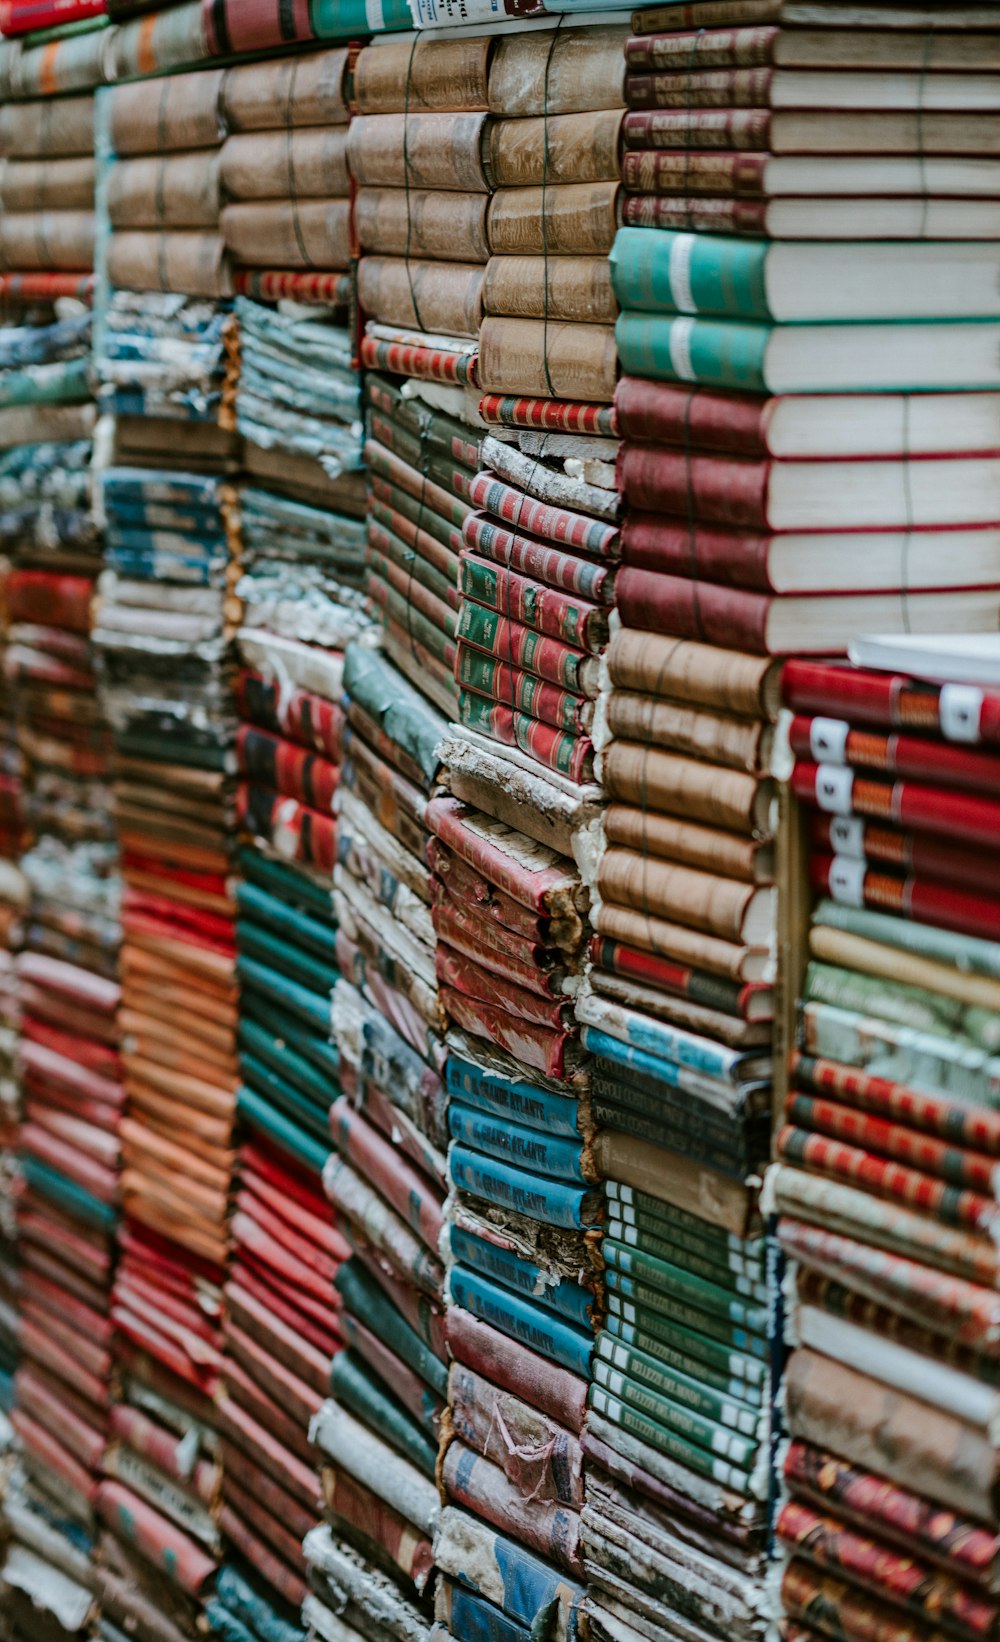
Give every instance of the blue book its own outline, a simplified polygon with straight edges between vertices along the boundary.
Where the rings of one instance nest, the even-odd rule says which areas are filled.
[[[453,1101],[448,1110],[448,1130],[455,1140],[498,1159],[543,1175],[584,1184],[586,1180],[583,1170],[583,1143],[579,1140],[574,1141],[487,1115]]]
[[[582,1377],[589,1377],[594,1338],[593,1333],[576,1327],[539,1304],[536,1300],[527,1300],[493,1283],[463,1265],[451,1268],[446,1281],[451,1301],[524,1345]]]
[[[449,1173],[452,1184],[458,1189],[541,1222],[570,1229],[595,1229],[599,1226],[602,1195],[595,1189],[588,1190],[571,1187],[561,1182],[530,1174],[525,1169],[494,1161],[456,1141],[449,1150]]]
[[[446,1067],[446,1081],[449,1094],[466,1105],[554,1134],[572,1137],[579,1136],[579,1106],[575,1097],[543,1089],[524,1080],[489,1071],[456,1055],[449,1055]]]
[[[454,1260],[462,1263],[515,1291],[533,1299],[583,1327],[593,1327],[594,1295],[590,1290],[565,1278],[553,1282],[550,1275],[540,1267],[507,1250],[451,1224],[447,1228],[450,1252]]]

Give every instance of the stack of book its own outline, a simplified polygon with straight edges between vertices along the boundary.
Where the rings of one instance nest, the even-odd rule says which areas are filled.
[[[618,848],[607,844],[598,866],[595,926],[609,913],[625,918],[633,945],[594,935],[589,985],[576,1002],[582,1042],[591,1055],[592,1117],[600,1131],[594,1152],[606,1179],[607,1219],[601,1247],[607,1315],[596,1345],[584,1447],[589,1463],[582,1536],[595,1632],[602,1640],[673,1634],[674,1616],[685,1615],[707,1636],[751,1638],[761,1633],[768,1462],[768,1292],[756,1190],[769,1147],[769,1009],[761,987],[763,1022],[748,1030],[739,1008],[740,983],[723,973],[725,964],[767,965],[769,928],[756,932],[757,948],[709,934],[694,905],[655,910],[655,900],[622,911],[602,899]],[[727,884],[652,853],[635,855],[638,883],[687,877]],[[631,812],[654,835],[677,824],[660,806]],[[610,832],[624,806],[613,802],[604,814]],[[759,1047],[729,1047],[747,1037]],[[621,743],[634,756],[653,752]]]
[[[487,435],[481,446],[482,470],[473,477],[469,494],[476,509],[464,520],[456,672],[460,685],[460,723],[486,740],[502,743],[578,787],[594,781],[593,700],[598,691],[599,655],[607,642],[609,610],[614,597],[620,500],[614,484],[614,465],[592,463],[596,484],[574,474],[573,458],[546,458],[551,435],[545,433],[535,452]]]
[[[347,1591],[351,1626],[364,1637],[425,1637],[429,1628],[433,1531],[438,1512],[435,1466],[447,1380],[440,1247],[447,1133],[443,1128],[442,1050],[427,867],[425,812],[438,767],[436,749],[445,726],[433,708],[377,650],[357,641],[347,651],[344,672],[344,759],[337,803],[337,979],[332,998],[332,1035],[338,1056],[339,1095],[329,1117],[336,1152],[324,1170],[325,1187],[352,1257],[337,1272],[338,1323],[347,1348],[333,1359],[329,1398],[311,1429],[320,1457],[329,1528],[307,1542],[314,1589],[309,1617],[321,1637],[333,1594]]]
[[[343,1343],[334,1305],[333,1277],[349,1250],[334,1228],[321,1174],[331,1150],[328,1112],[339,1092],[338,1055],[330,1040],[330,996],[339,979],[332,886],[336,832],[333,808],[341,773],[345,717],[341,702],[344,645],[366,622],[359,608],[364,526],[346,510],[363,505],[353,473],[330,478],[315,455],[298,447],[306,416],[272,403],[258,369],[272,369],[280,391],[294,397],[296,359],[322,361],[326,337],[342,338],[322,305],[289,320],[280,310],[241,298],[236,411],[263,441],[249,448],[265,462],[261,483],[243,483],[229,525],[243,570],[237,589],[244,619],[238,634],[238,813],[245,843],[238,859],[237,971],[240,987],[238,1110],[247,1135],[239,1159],[224,1337],[222,1420],[224,1477],[221,1527],[231,1549],[209,1617],[225,1634],[224,1615],[235,1612],[247,1624],[246,1591],[254,1588],[273,1625],[296,1623],[307,1588],[302,1543],[323,1509],[308,1433],[328,1388],[330,1359]],[[330,386],[346,397],[358,391],[345,368]],[[265,429],[258,408],[279,413]],[[336,472],[332,447],[323,454]]]
[[[488,222],[490,259],[482,294],[484,316],[479,339],[478,381],[484,392],[607,404],[613,396],[618,365],[613,330],[617,310],[606,261],[618,227],[619,155],[624,73],[623,50],[628,34],[626,26],[594,26],[579,18],[528,31],[503,33],[496,42],[489,78],[488,178],[493,189]]]
[[[233,570],[223,509],[233,501],[222,475],[233,445],[218,425],[224,380],[223,317],[210,302],[128,292],[113,294],[102,316],[98,369],[108,410],[126,413],[113,426],[101,491],[110,544],[95,633],[104,669],[104,700],[115,738],[115,804],[124,876],[122,971],[126,1104],[119,1267],[115,1287],[116,1360],[122,1375],[121,1430],[98,1501],[103,1520],[101,1583],[106,1616],[125,1630],[157,1610],[170,1617],[176,1636],[191,1636],[219,1556],[219,1416],[213,1402],[220,1385],[222,1288],[226,1258],[237,1086],[236,904],[231,889],[235,823],[235,717],[232,700]]]
[[[312,277],[346,271],[351,261],[350,188],[346,152],[349,116],[345,97],[348,54],[344,48],[291,59],[284,57],[228,68],[219,103],[228,134],[220,158],[220,181],[225,199],[221,229],[236,268],[307,272]]]
[[[22,945],[13,967],[19,1006],[17,1063],[23,1104],[19,1142],[23,1183],[17,1214],[22,1260],[19,1345],[12,1420],[23,1454],[12,1525],[15,1541],[4,1577],[13,1590],[12,1611],[30,1612],[35,1579],[52,1592],[41,1600],[48,1617],[74,1613],[73,1632],[92,1603],[94,1576],[79,1561],[96,1539],[95,1505],[111,1405],[111,1293],[119,1179],[119,1137],[123,1095],[118,1040],[118,887],[110,786],[110,739],[99,701],[91,634],[94,579],[100,564],[100,544],[89,503],[92,405],[88,374],[91,316],[82,306],[60,320],[52,303],[22,309],[22,322],[4,330],[2,388],[10,447],[4,460],[13,503],[5,532],[15,560],[6,584],[7,640],[5,662],[23,771],[24,818],[31,845],[21,859],[26,881]]]
[[[86,94],[55,106],[47,99],[7,106],[8,128],[0,133],[0,151],[4,158],[0,174],[0,268],[57,280],[88,274],[94,265],[95,222],[94,98]]]
[[[787,1331],[795,1346],[787,1364],[783,1397],[790,1443],[782,1452],[783,1501],[775,1530],[785,1558],[781,1583],[783,1635],[795,1637],[910,1626],[920,1635],[946,1625],[958,1635],[986,1634],[997,1622],[993,1571],[998,1541],[995,1432],[997,1287],[995,1172],[1000,1143],[995,1107],[998,925],[993,897],[999,777],[995,641],[886,638],[857,643],[858,668],[792,663],[784,682],[792,789],[800,797],[802,853],[812,888],[808,943],[786,1108],[765,1190],[789,1266]]]
[[[460,389],[447,400],[448,409],[440,409],[441,389],[431,405],[421,397],[418,383],[396,383],[387,376],[369,373],[365,385],[367,436],[365,451],[369,485],[368,520],[368,589],[384,623],[384,648],[395,664],[449,716],[456,714],[456,633],[462,528],[471,511],[470,488],[479,463],[481,431],[461,418],[469,411]]]
[[[103,115],[108,152],[103,191],[106,245],[101,247],[101,260],[112,286],[138,292],[182,292],[191,297],[215,299],[232,294],[232,276],[221,225],[222,211],[220,152],[226,129],[221,111],[221,69],[165,78],[155,98],[141,82],[116,87],[108,93]]]
[[[559,1634],[575,1635],[583,1604],[579,1517],[582,1493],[579,1439],[597,1303],[592,1245],[599,1219],[585,1077],[581,1068],[571,995],[586,943],[586,894],[573,858],[518,829],[502,813],[523,814],[511,790],[496,800],[513,775],[498,748],[481,753],[489,774],[478,786],[476,803],[444,794],[428,806],[441,1002],[448,1021],[449,1200],[447,1205],[448,1335],[452,1355],[447,1434],[440,1470],[448,1503],[437,1536],[439,1636],[461,1637],[498,1628],[513,1637],[527,1637],[549,1606],[558,1614]],[[463,742],[453,739],[444,744],[444,782],[469,793],[461,774]],[[547,828],[524,808],[524,825]]]
[[[428,36],[412,40],[374,43],[362,51],[355,67],[354,90],[358,111],[349,131],[349,165],[356,187],[356,227],[362,251],[358,272],[359,302],[373,341],[388,341],[416,332],[429,352],[442,342],[446,350],[466,344],[473,353],[481,319],[484,270],[489,255],[486,222],[490,188],[483,155],[491,42],[487,37],[456,41]]]
[[[469,511],[468,488],[478,464],[479,420],[468,384],[472,379],[488,241],[489,184],[484,154],[489,67],[494,43],[487,37],[453,40],[429,38],[367,47],[359,56],[354,83],[360,114],[351,127],[351,168],[358,183],[357,222],[362,251],[358,298],[367,321],[361,361],[375,371],[366,384],[367,440],[365,455],[370,474],[368,591],[383,614],[386,653],[449,717],[455,713],[455,634],[458,599],[458,559],[462,524]]]

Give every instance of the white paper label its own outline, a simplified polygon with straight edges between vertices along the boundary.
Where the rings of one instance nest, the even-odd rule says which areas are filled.
[[[691,318],[678,318],[671,323],[669,331],[669,342],[671,366],[676,376],[683,380],[693,381],[695,377],[691,356],[691,339],[694,323]]]
[[[690,314],[697,312],[690,279],[692,257],[696,239],[693,234],[679,233],[674,236],[671,246],[668,275],[672,299],[679,312]]]
[[[863,895],[866,863],[841,856],[834,858],[829,871],[829,886],[831,894],[837,902],[859,908],[864,904]]]
[[[818,763],[844,764],[846,757],[846,751],[849,726],[846,721],[822,717],[818,717],[812,720],[810,727],[810,748],[813,760]]]
[[[942,685],[939,701],[939,714],[942,732],[947,739],[958,742],[975,743],[979,741],[983,691],[977,686],[953,683]]]
[[[864,856],[864,823],[859,817],[837,817],[830,823],[830,840],[835,853],[859,859]]]
[[[819,765],[815,780],[817,804],[825,811],[842,815],[850,815],[854,776],[852,770],[845,766]]]

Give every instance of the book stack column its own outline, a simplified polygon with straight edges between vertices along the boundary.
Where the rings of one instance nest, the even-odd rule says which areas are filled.
[[[114,1295],[115,1353],[123,1391],[98,1503],[103,1522],[101,1583],[105,1623],[125,1630],[142,1625],[163,1640],[194,1636],[204,1594],[219,1560],[220,1449],[215,1395],[220,1384],[222,1286],[226,1258],[237,1086],[235,905],[230,882],[235,839],[235,720],[231,639],[239,616],[227,518],[235,497],[228,479],[236,455],[224,336],[232,317],[213,298],[230,284],[216,227],[155,226],[104,233],[97,361],[106,426],[101,491],[109,544],[97,619],[105,698],[115,737],[115,796],[124,876],[122,974],[126,1102],[121,1255]],[[126,182],[115,181],[120,147],[159,153],[164,171],[181,152],[194,179],[219,143],[217,104],[204,94],[204,75],[102,93],[102,200],[135,200],[141,219],[144,194],[127,180],[144,158],[125,159]]]
[[[772,852],[766,840],[772,792],[765,768],[776,692],[771,664],[629,625],[616,630],[606,659],[609,688],[598,703],[600,770],[607,795],[596,880],[588,993],[577,1002],[583,1041],[593,1056],[593,1114],[608,1198],[604,1257],[607,1315],[596,1349],[585,1449],[590,1462],[583,1534],[596,1630],[603,1639],[689,1634],[672,1616],[688,1615],[703,1635],[757,1635],[762,1623],[767,1482],[768,1312],[762,1227],[756,1204],[760,1167],[768,1159],[774,910]],[[622,533],[625,567],[634,515],[627,513]]]
[[[338,979],[333,889],[336,831],[333,809],[343,754],[342,651],[367,624],[361,590],[365,538],[358,381],[343,311],[321,298],[336,295],[350,246],[345,222],[340,245],[327,253],[328,273],[274,269],[255,282],[261,294],[295,295],[296,306],[238,297],[233,352],[241,371],[234,406],[245,471],[233,524],[243,573],[237,587],[244,619],[238,634],[238,811],[243,840],[239,861],[237,944],[240,999],[238,1108],[245,1128],[232,1230],[233,1258],[226,1293],[223,1423],[223,1530],[232,1547],[208,1619],[224,1638],[237,1618],[252,1637],[303,1636],[301,1611],[308,1587],[302,1542],[323,1513],[309,1430],[329,1388],[330,1360],[342,1345],[332,1279],[349,1250],[337,1231],[322,1184],[322,1168],[331,1151],[329,1113],[340,1091],[337,1053],[330,1041],[330,998]],[[346,148],[345,52],[230,70],[226,84],[227,116],[245,126],[271,104],[273,69],[298,90],[278,106],[308,119],[306,125],[237,141],[296,147],[303,135]],[[322,113],[342,124],[311,130]]]
[[[29,890],[19,863],[28,842],[24,820],[23,795],[23,762],[16,736],[15,695],[5,676],[9,620],[6,588],[12,567],[6,557],[0,568],[0,844],[0,1411],[0,1447],[6,1450],[14,1437],[9,1418],[13,1405],[14,1374],[18,1352],[18,1322],[20,1277],[17,1250],[18,1139],[21,1110],[20,1081],[18,1062],[20,1010],[14,958],[22,939]]]
[[[439,1505],[434,1476],[446,1376],[439,1247],[444,1189],[443,1091],[426,850],[425,808],[437,768],[436,748],[444,727],[439,715],[371,644],[358,640],[347,648],[343,682],[343,763],[337,801],[336,952],[339,975],[332,994],[332,1036],[339,1060],[340,1095],[330,1115],[335,1151],[324,1169],[324,1185],[351,1256],[337,1271],[338,1321],[346,1347],[332,1362],[330,1397],[314,1423],[328,1520],[305,1544],[315,1587],[306,1612],[318,1638],[328,1634],[330,1608],[344,1616],[347,1637],[427,1638],[433,1564],[431,1537]]]
[[[12,1536],[3,1574],[10,1613],[27,1636],[36,1620],[58,1636],[77,1634],[88,1622],[94,1601],[94,1509],[111,1403],[110,1308],[118,1192],[119,1127],[123,1096],[117,1041],[118,878],[109,782],[110,743],[97,697],[90,624],[94,579],[100,565],[100,539],[91,508],[90,473],[94,411],[89,372],[91,312],[73,293],[90,287],[85,262],[67,281],[54,274],[28,277],[48,298],[21,305],[18,323],[4,329],[3,395],[9,444],[2,461],[15,488],[4,531],[15,562],[7,580],[8,643],[5,659],[24,777],[24,812],[29,849],[20,857],[26,885],[21,951],[13,961],[20,1020],[16,1062],[23,1101],[17,1219],[21,1270],[13,1422],[22,1454],[5,1505]]]
[[[484,392],[590,405],[611,402],[617,371],[613,326],[617,313],[607,261],[618,223],[619,153],[623,100],[625,26],[594,26],[575,16],[498,37],[490,70],[487,174],[493,191],[487,223],[490,255],[482,296],[484,316],[479,339],[478,383]]]
[[[471,391],[487,245],[489,186],[484,159],[489,68],[494,42],[482,37],[457,41],[417,35],[407,40],[371,43],[360,54],[354,78],[358,115],[351,127],[350,164],[357,185],[356,220],[360,244],[359,301],[366,322],[361,361],[373,372],[366,384],[367,431],[366,460],[370,472],[368,588],[383,618],[386,654],[445,714],[455,714],[454,672],[459,550],[471,478],[478,465],[479,421]]]
[[[957,1638],[987,1635],[996,1625],[996,1396],[996,1204],[993,1183],[1000,1140],[991,1085],[996,1069],[997,908],[995,859],[998,782],[997,691],[976,686],[976,643],[888,639],[858,644],[864,668],[790,662],[784,683],[791,787],[801,803],[801,853],[809,882],[796,1040],[790,1055],[787,1103],[765,1192],[789,1266],[785,1284],[789,1343],[783,1400],[789,1437],[780,1464],[781,1635],[799,1640],[906,1628],[923,1637],[946,1625]]]
[[[586,893],[571,855],[568,811],[579,804],[560,789],[551,793],[547,817],[529,809],[530,776],[503,756],[451,739],[442,747],[443,777],[454,793],[436,797],[428,808],[442,1005],[448,1018],[449,1194],[444,1244],[448,1259],[448,1342],[453,1357],[440,1473],[447,1500],[434,1546],[441,1573],[436,1606],[437,1638],[499,1633],[526,1639],[548,1613],[558,1635],[577,1636],[584,1604],[579,1530],[583,1467],[579,1443],[597,1300],[592,1244],[599,1224],[600,1193],[595,1190],[587,1095],[569,992],[585,948]],[[479,778],[465,774],[470,752],[480,765]],[[540,841],[537,832],[564,843],[562,850]],[[513,815],[533,832],[523,832],[506,818]]]

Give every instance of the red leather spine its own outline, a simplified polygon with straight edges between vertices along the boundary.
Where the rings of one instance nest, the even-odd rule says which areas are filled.
[[[735,394],[672,385],[624,375],[618,382],[614,404],[620,432],[625,441],[652,444],[663,443],[687,449],[724,451],[747,456],[767,455],[767,419],[771,401],[768,396]]]
[[[617,606],[623,626],[767,655],[766,630],[770,598],[675,575],[657,574],[625,567],[619,573],[616,583]]]
[[[619,453],[617,464],[617,484],[630,507],[683,517],[690,515],[711,522],[750,528],[766,527],[770,461],[701,454],[685,449],[673,450],[651,445],[624,445]]]

